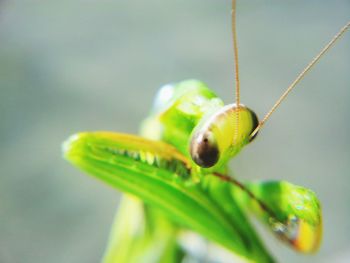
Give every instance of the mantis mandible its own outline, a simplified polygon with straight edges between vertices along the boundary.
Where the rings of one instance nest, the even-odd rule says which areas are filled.
[[[191,230],[224,247],[245,259],[256,262],[275,262],[263,245],[246,215],[247,209],[263,221],[274,234],[297,251],[308,253],[316,251],[320,245],[322,234],[322,218],[320,204],[316,196],[311,190],[283,181],[271,181],[242,183],[228,174],[228,162],[257,137],[258,133],[274,111],[306,74],[344,33],[350,26],[350,22],[346,24],[299,75],[286,90],[260,122],[253,111],[241,103],[236,25],[236,2],[232,0],[232,28],[235,72],[235,103],[226,105],[202,81],[190,80],[164,86],[158,92],[150,116],[144,120],[141,129],[141,136],[110,132],[89,132],[74,134],[63,145],[65,158],[76,166],[128,195],[123,198],[111,235],[110,243],[105,255],[104,262],[180,262],[188,253],[179,240],[185,230]]]

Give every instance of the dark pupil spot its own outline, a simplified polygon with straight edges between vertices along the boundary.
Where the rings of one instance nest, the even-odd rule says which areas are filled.
[[[248,109],[251,115],[252,119],[252,128],[251,132],[253,132],[255,130],[259,123],[259,121],[256,114],[252,111],[253,110]],[[254,140],[256,137],[258,133],[256,133],[251,139],[250,137],[250,142]]]
[[[196,158],[195,162],[199,165],[206,168],[210,167],[216,164],[217,160],[218,162],[219,153],[218,149],[216,145],[210,145],[207,138],[206,138],[202,141],[205,143],[200,143],[197,150],[198,158]]]

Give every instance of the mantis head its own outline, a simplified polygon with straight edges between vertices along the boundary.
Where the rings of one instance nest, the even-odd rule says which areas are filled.
[[[259,123],[257,116],[252,110],[241,104],[238,108],[236,104],[228,104],[208,117],[204,117],[202,120],[194,130],[190,139],[190,155],[194,162],[201,167],[208,168],[224,163],[238,153],[244,146],[252,141],[256,137],[257,133],[251,136],[252,132],[255,130]]]

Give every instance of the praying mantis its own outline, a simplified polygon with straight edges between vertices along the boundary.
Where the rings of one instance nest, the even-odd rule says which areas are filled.
[[[239,153],[244,147],[253,141],[270,116],[294,87],[319,59],[349,27],[350,22],[342,29],[302,72],[260,122],[255,113],[240,102],[240,95],[237,40],[235,26],[235,1],[233,1],[232,24],[235,59],[236,103],[225,105],[202,81],[190,80],[164,86],[157,95],[150,116],[142,123],[141,136],[108,132],[79,133],[72,136],[64,143],[64,157],[73,164],[117,189],[136,197],[124,197],[111,235],[110,244],[104,258],[104,262],[181,262],[187,253],[179,241],[186,230],[191,230],[224,247],[247,260],[255,262],[274,262],[273,258],[265,248],[246,216],[247,210],[263,221],[274,234],[298,251],[307,253],[316,251],[320,244],[322,232],[322,218],[320,204],[315,194],[308,189],[282,181],[274,181],[242,183],[230,176],[227,166],[228,161]]]

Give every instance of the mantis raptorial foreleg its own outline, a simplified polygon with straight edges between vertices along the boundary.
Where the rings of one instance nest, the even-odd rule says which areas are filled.
[[[67,159],[82,169],[112,186],[127,193],[132,194],[140,198],[147,204],[158,208],[176,223],[187,229],[191,229],[231,250],[236,252],[246,258],[259,260],[261,262],[272,262],[273,260],[264,248],[252,227],[236,202],[232,199],[231,190],[232,185],[224,182],[215,177],[206,176],[199,183],[191,182],[191,169],[186,162],[183,156],[172,147],[163,143],[153,141],[130,135],[100,132],[102,133],[84,133],[73,136],[65,145],[65,155]],[[141,153],[147,153],[141,158]]]
[[[251,192],[271,208],[278,217],[274,218],[266,216],[266,212],[245,196],[245,191],[231,183],[209,175],[202,177],[200,181],[192,181],[195,170],[184,156],[171,146],[166,144],[131,135],[101,132],[76,134],[66,144],[66,158],[82,169],[118,189],[141,198],[145,203],[162,211],[174,223],[184,228],[193,230],[231,250],[237,252],[247,258],[256,259],[260,262],[272,262],[272,259],[261,244],[256,234],[242,210],[244,205],[251,206],[258,216],[277,229],[272,229],[287,240],[303,240],[305,234],[313,240],[320,233],[311,229],[317,230],[321,221],[303,220],[313,218],[319,219],[320,207],[314,205],[317,201],[311,192],[299,187],[284,183],[275,183],[255,185],[247,185]],[[302,232],[295,232],[295,236],[289,237],[288,221],[292,215],[303,223]],[[300,242],[293,245],[302,251],[311,251],[319,242],[314,242],[311,248],[298,246]],[[285,230],[278,231],[279,226],[288,226]],[[294,198],[282,198],[286,195]],[[290,195],[297,192],[299,195]],[[275,193],[271,196],[266,194]]]

